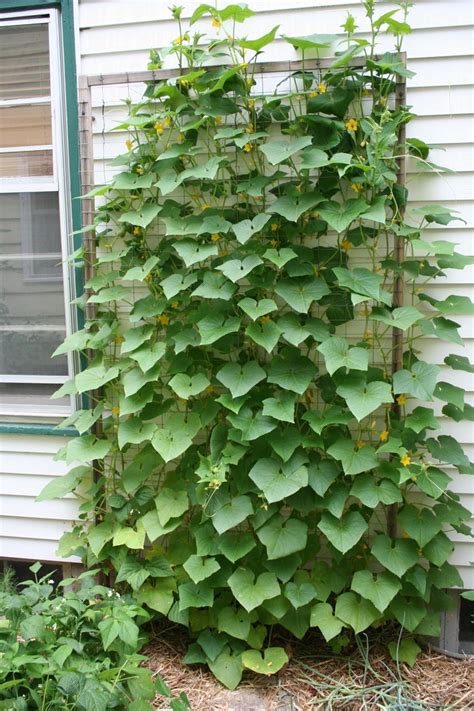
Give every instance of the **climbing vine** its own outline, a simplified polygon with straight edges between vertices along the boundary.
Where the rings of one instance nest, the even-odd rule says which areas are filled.
[[[336,649],[370,626],[394,620],[410,633],[437,635],[439,614],[450,602],[443,589],[462,584],[457,569],[447,562],[453,549],[448,530],[468,533],[469,513],[449,489],[451,468],[467,474],[472,468],[456,439],[440,432],[440,418],[473,419],[462,389],[440,379],[441,368],[425,360],[426,342],[462,343],[453,314],[473,313],[470,300],[454,295],[440,301],[429,294],[428,283],[471,262],[426,227],[459,219],[444,207],[433,205],[407,209],[407,190],[397,177],[402,160],[425,170],[442,170],[428,161],[429,147],[421,139],[403,139],[402,127],[414,117],[409,107],[394,103],[396,81],[411,76],[400,56],[408,4],[376,18],[373,0],[365,1],[371,40],[355,39],[356,21],[349,15],[345,23],[346,39],[322,35],[281,38],[303,54],[301,68],[270,87],[258,72],[261,49],[276,40],[278,27],[258,39],[238,38],[236,28],[254,13],[245,5],[199,6],[185,29],[180,8],[172,8],[180,32],[170,48],[152,52],[150,68],[159,70],[167,56],[178,58],[176,78],[150,81],[140,104],[129,104],[128,118],[116,129],[128,132],[126,151],[112,162],[121,169],[109,184],[95,189],[97,252],[86,298],[98,311],[56,351],[94,352],[87,366],[56,395],[93,393],[91,407],[76,412],[66,423],[80,431],[58,455],[69,463],[84,463],[47,488],[42,497],[82,491],[84,524],[62,537],[61,554],[81,553],[87,565],[115,574],[116,585],[130,585],[139,603],[189,628],[194,640],[184,661],[207,664],[224,685],[236,687],[245,668],[269,675],[287,662],[285,648],[271,643],[277,625],[301,639],[312,626]],[[310,69],[308,58],[336,42],[341,49],[327,69]],[[378,57],[376,49],[380,32],[394,35],[394,51]],[[474,372],[466,357],[448,355],[445,368]],[[193,24],[209,17],[216,39],[193,33]],[[397,343],[402,345],[402,361],[392,370]],[[403,280],[404,304],[393,296]]]

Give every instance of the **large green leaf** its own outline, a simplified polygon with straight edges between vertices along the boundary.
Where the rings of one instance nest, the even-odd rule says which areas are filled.
[[[369,600],[380,612],[384,612],[397,593],[401,588],[401,584],[397,577],[390,573],[384,572],[374,575],[368,570],[360,570],[355,573],[352,580],[351,589],[360,594],[362,598]]]
[[[218,624],[217,628],[219,632],[224,632],[238,639],[246,640],[250,632],[251,622],[251,616],[243,608],[235,609],[232,607],[223,607],[218,613]]]
[[[264,144],[259,146],[259,150],[263,152],[271,165],[275,165],[287,160],[296,153],[312,144],[312,140],[310,136],[303,136],[299,137],[293,136],[289,136],[280,140],[272,140]]]
[[[196,555],[192,555],[184,562],[183,567],[193,582],[197,584],[211,576],[219,570],[220,566],[216,559],[211,557],[205,558]]]
[[[307,358],[291,351],[281,356],[274,357],[271,362],[267,378],[268,382],[278,385],[284,389],[302,394],[306,391],[317,371],[316,366]]]
[[[232,228],[238,240],[241,244],[245,244],[249,239],[259,233],[270,219],[270,215],[263,213],[258,213],[252,220],[248,219],[242,221],[238,223],[233,224]]]
[[[212,607],[214,599],[214,591],[204,583],[186,583],[178,586],[179,600],[179,608],[181,612],[190,608],[203,608]]]
[[[254,537],[248,532],[247,533],[237,530],[238,531],[225,533],[219,537],[219,549],[224,556],[233,563],[234,563],[255,548],[256,544]]]
[[[131,225],[140,227],[144,229],[148,227],[149,225],[156,217],[162,209],[162,206],[154,204],[144,205],[138,209],[127,212],[123,214],[119,217],[119,222],[126,223]]]
[[[307,49],[316,49],[327,48],[338,39],[338,35],[330,34],[313,34],[300,37],[296,37],[284,36],[284,39],[296,49],[306,50]]]
[[[438,534],[442,527],[442,521],[429,509],[411,505],[405,505],[398,513],[398,522],[401,530],[406,532],[410,537],[416,541],[421,548]]]
[[[336,390],[337,394],[345,399],[348,407],[357,420],[360,421],[373,412],[384,403],[391,403],[393,400],[391,388],[390,384],[379,381],[373,381],[368,383],[359,379],[358,381],[349,381],[345,384],[340,385]]]
[[[223,685],[232,690],[236,688],[240,682],[243,670],[240,654],[234,653],[234,654],[226,647],[214,661],[210,661],[208,662],[210,670],[214,675]]]
[[[393,614],[401,626],[411,632],[415,630],[427,614],[427,609],[422,599],[415,597],[397,597],[392,602],[390,606],[390,610]]]
[[[167,299],[170,300],[179,293],[193,285],[197,280],[197,276],[194,274],[181,274],[175,273],[163,280],[160,284]]]
[[[112,447],[112,441],[107,439],[98,439],[93,435],[82,435],[82,436],[71,439],[66,446],[57,453],[54,459],[64,460],[66,464],[91,462],[95,460],[101,460],[106,456]]]
[[[157,429],[151,441],[154,448],[158,452],[166,463],[178,457],[192,445],[192,440],[201,428],[201,423],[199,417],[192,413],[187,416],[179,414],[169,415],[166,421],[166,427]]]
[[[327,451],[331,456],[340,461],[346,475],[355,475],[372,469],[378,466],[379,462],[374,449],[370,446],[366,446],[361,448],[357,447],[353,441],[340,439],[335,442]]]
[[[281,334],[281,329],[277,324],[270,320],[257,323],[254,322],[247,327],[245,333],[258,345],[265,349],[267,353],[271,353],[278,342]]]
[[[346,288],[351,292],[356,295],[364,296],[379,301],[386,302],[388,295],[388,303],[391,304],[391,296],[381,290],[383,278],[381,275],[364,268],[355,268],[351,270],[336,266],[333,270],[338,280],[340,286]]]
[[[174,489],[167,487],[163,487],[155,499],[155,503],[159,520],[162,526],[166,526],[171,519],[179,517],[188,510],[189,506],[188,494],[184,491],[179,489]]]
[[[340,619],[357,634],[361,632],[371,625],[381,615],[370,601],[360,597],[351,591],[338,596],[336,603],[335,612],[336,616]]]
[[[297,256],[293,249],[284,247],[279,249],[267,249],[263,256],[278,267],[280,269],[287,263],[292,260]]]
[[[307,313],[314,301],[317,301],[331,292],[323,279],[315,277],[314,278],[284,279],[278,282],[275,288],[275,292],[292,308],[299,313]]]
[[[353,199],[340,203],[333,201],[327,201],[318,206],[318,210],[320,217],[326,221],[332,229],[339,233],[344,232],[356,218],[360,216],[368,207],[367,203],[362,198]]]
[[[254,413],[248,408],[243,408],[236,414],[230,414],[226,416],[232,426],[241,431],[243,440],[251,441],[271,432],[277,427],[277,423],[271,418],[263,416],[260,412]]]
[[[414,306],[406,306],[402,307],[396,308],[392,311],[385,309],[374,307],[371,312],[370,317],[373,320],[379,321],[391,327],[406,330],[412,326],[418,321],[422,319],[423,315]]]
[[[237,398],[245,394],[266,377],[266,373],[259,365],[256,361],[250,361],[244,365],[240,365],[236,363],[229,363],[219,370],[216,375],[217,379],[226,387],[230,390],[233,398]]]
[[[319,628],[325,639],[328,642],[339,634],[344,626],[342,621],[335,616],[331,605],[327,603],[323,602],[312,606],[310,622],[311,627],[315,627]]]
[[[312,113],[317,113],[319,112],[338,117],[343,118],[354,97],[354,92],[351,88],[339,86],[330,91],[321,93],[314,97],[309,98],[308,103],[308,111]]]
[[[109,367],[106,364],[102,363],[99,365],[90,367],[77,374],[75,381],[75,385],[79,394],[99,388],[117,377],[120,371],[119,367],[116,365]]]
[[[265,46],[269,44],[274,41],[279,25],[274,27],[274,28],[264,35],[258,38],[253,40],[243,39],[237,40],[238,45],[245,49],[249,49],[258,52]]]
[[[277,306],[273,299],[262,299],[258,301],[248,297],[247,297],[238,301],[238,306],[254,321],[271,312],[277,309]]]
[[[179,242],[175,242],[173,246],[176,251],[183,260],[186,266],[189,267],[210,257],[218,255],[218,249],[217,245],[213,243],[203,244],[189,240],[183,240]]]
[[[341,552],[345,553],[355,546],[368,528],[368,524],[361,514],[357,511],[350,511],[337,518],[326,511],[322,515],[318,527],[334,547]]]
[[[227,301],[232,297],[237,288],[221,274],[209,271],[204,274],[202,283],[192,292],[191,296],[199,296],[208,299],[221,299]]]
[[[437,440],[431,438],[426,441],[427,446],[430,453],[435,458],[458,467],[469,467],[470,463],[461,446],[454,438],[448,435],[440,435]]]
[[[209,345],[229,334],[237,332],[240,326],[240,319],[235,317],[225,318],[224,316],[218,313],[214,314],[211,313],[203,319],[198,322],[197,325],[201,338],[200,345]]]
[[[303,416],[303,420],[307,421],[312,430],[317,434],[321,434],[323,429],[334,424],[339,424],[346,425],[353,419],[350,413],[337,406],[333,406],[321,412],[314,410],[308,410]]]
[[[295,455],[286,463],[277,462],[276,460],[268,458],[260,459],[252,468],[248,475],[263,492],[267,501],[271,503],[279,501],[295,493],[308,484],[308,473],[305,464],[306,460],[298,455]]]
[[[405,427],[412,429],[414,432],[418,433],[425,428],[434,429],[438,429],[439,423],[434,414],[433,410],[430,408],[426,408],[421,406],[417,406],[406,419],[405,417],[404,423]]]
[[[319,345],[316,349],[323,354],[325,358],[326,368],[331,376],[337,370],[342,367],[349,369],[366,371],[368,368],[368,350],[364,348],[354,347],[350,348],[346,339],[339,336],[333,336]]]
[[[275,597],[280,594],[280,586],[274,573],[266,572],[256,576],[249,570],[239,567],[228,579],[229,586],[236,600],[249,612],[261,605],[264,601]]]
[[[285,519],[283,516],[277,515],[270,519],[270,521],[257,530],[257,535],[260,541],[265,545],[267,552],[267,556],[269,560],[283,558],[306,548],[308,525],[302,521],[293,518]]]
[[[364,473],[356,477],[351,489],[351,495],[357,497],[366,507],[375,508],[380,502],[388,505],[403,501],[399,487],[395,483],[388,479],[384,479],[377,481],[372,474]]]
[[[270,675],[277,673],[289,660],[288,656],[282,647],[270,647],[265,649],[263,653],[256,650],[247,650],[242,653],[242,662],[243,666],[259,674]]]
[[[296,223],[303,213],[309,211],[321,202],[324,198],[320,195],[316,193],[304,193],[298,197],[292,196],[284,196],[280,197],[268,208],[268,212],[273,213],[277,213],[289,221]]]
[[[464,389],[446,382],[441,381],[437,383],[434,393],[435,397],[445,402],[453,405],[459,409],[464,410],[464,399],[465,393]]]
[[[260,257],[254,254],[245,257],[243,260],[237,259],[230,259],[215,268],[219,270],[229,279],[234,283],[245,277],[254,269],[258,266],[263,263]]]
[[[242,495],[233,497],[228,500],[224,501],[223,505],[217,508],[212,515],[212,522],[219,535],[236,526],[254,513],[252,501],[249,496]]]
[[[289,391],[278,391],[274,397],[263,400],[263,408],[262,413],[264,416],[268,416],[280,421],[294,423],[294,414],[296,395]]]
[[[435,365],[421,361],[417,361],[410,370],[401,369],[393,374],[393,390],[395,394],[403,393],[422,400],[431,400],[435,389],[437,379],[440,369]]]
[[[394,540],[383,534],[379,534],[374,538],[371,551],[373,556],[386,568],[399,578],[418,562],[418,548],[414,541],[402,539],[396,539]]]

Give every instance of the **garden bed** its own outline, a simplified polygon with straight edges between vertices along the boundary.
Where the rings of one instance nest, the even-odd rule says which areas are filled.
[[[473,707],[474,659],[457,660],[429,650],[421,654],[412,668],[405,664],[398,665],[387,655],[386,646],[373,639],[369,645],[369,653],[355,647],[348,655],[333,655],[316,635],[311,635],[303,642],[287,641],[285,647],[290,659],[290,663],[275,676],[264,678],[251,672],[246,675],[238,690],[231,692],[224,689],[204,666],[186,666],[180,661],[186,649],[186,641],[176,627],[159,632],[144,652],[148,655],[147,666],[155,673],[159,673],[175,693],[185,692],[194,711],[299,711],[343,709],[349,711],[392,709],[399,711],[423,711],[431,709],[463,711]],[[166,700],[160,699],[155,706],[158,710],[168,708]]]

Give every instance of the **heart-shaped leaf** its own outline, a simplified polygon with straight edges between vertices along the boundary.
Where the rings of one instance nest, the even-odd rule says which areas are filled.
[[[258,301],[248,297],[247,297],[238,301],[238,306],[254,321],[271,312],[277,309],[277,306],[273,299],[262,299]]]
[[[291,308],[300,313],[307,313],[314,301],[318,301],[323,297],[330,293],[326,282],[322,279],[316,278],[285,279],[281,280],[275,287],[275,291]]]
[[[171,379],[168,384],[179,397],[186,400],[197,395],[207,388],[210,384],[208,378],[203,373],[199,373],[193,376],[189,376],[185,374],[178,374],[174,376]]]
[[[257,577],[249,570],[239,567],[228,579],[229,586],[234,596],[241,605],[249,612],[261,605],[264,601],[275,597],[280,594],[280,588],[276,576],[271,572],[262,573]]]
[[[343,553],[345,553],[355,546],[368,528],[368,524],[362,515],[357,511],[350,511],[338,518],[327,512],[323,512],[318,527],[336,549]]]
[[[282,647],[269,647],[264,650],[263,654],[256,650],[247,650],[242,653],[242,662],[243,666],[257,673],[267,675],[271,675],[277,672],[288,663],[289,659],[285,651]]]
[[[238,223],[233,224],[232,227],[237,239],[241,244],[245,244],[249,239],[260,232],[266,224],[271,216],[264,213],[258,213],[252,220],[248,219],[242,221]]]
[[[183,567],[193,581],[193,582],[197,584],[211,576],[220,569],[220,565],[215,558],[204,558],[196,555],[192,555],[184,562]]]
[[[312,140],[310,136],[305,136],[299,137],[293,136],[289,136],[281,140],[272,140],[258,147],[264,153],[268,161],[272,166],[287,160],[296,153],[312,144]]]
[[[276,515],[265,525],[258,529],[257,534],[258,538],[266,547],[268,559],[272,560],[288,556],[305,548],[307,541],[307,524],[297,519],[284,519],[281,515]]]
[[[230,390],[233,398],[237,398],[245,394],[266,377],[265,371],[260,367],[256,361],[250,361],[244,365],[240,365],[235,363],[229,363],[219,370],[216,375],[217,379],[226,387]]]
[[[230,259],[215,268],[219,270],[231,281],[235,283],[249,274],[254,269],[258,266],[263,263],[260,257],[256,255],[249,255],[242,260],[236,259]]]
[[[269,458],[260,459],[252,468],[248,475],[262,491],[267,501],[271,503],[279,501],[295,493],[308,484],[308,473],[305,464],[305,459],[296,455],[286,463],[281,463]]]

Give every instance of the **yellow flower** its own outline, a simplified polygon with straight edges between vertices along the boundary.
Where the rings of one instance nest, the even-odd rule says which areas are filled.
[[[387,102],[387,97],[385,96],[381,96],[379,100],[380,105],[385,106],[386,106]]]
[[[260,323],[263,324],[268,323],[272,321],[271,317],[268,315],[263,315],[259,320]]]
[[[207,203],[204,203],[202,206],[202,210],[206,210],[211,208],[211,205]]]
[[[132,141],[129,137],[125,142],[126,146],[129,152],[130,151],[131,151],[133,147],[133,139]]]
[[[247,102],[249,108],[253,108],[255,105],[255,99],[249,98]]]
[[[220,28],[222,24],[222,23],[219,19],[215,18],[214,18],[211,23],[212,27],[216,28]]]
[[[181,132],[178,136],[178,139],[180,143],[183,143],[185,139],[185,134]]]
[[[189,82],[188,80],[183,78],[179,78],[178,80],[180,84],[184,87],[188,86]]]
[[[178,309],[179,305],[179,303],[175,301],[171,303],[171,307],[174,309]]]
[[[148,284],[149,283],[153,281],[153,275],[150,273],[144,277],[144,282],[145,280]]]
[[[219,488],[223,482],[217,479],[212,479],[207,486],[208,489],[212,489],[215,490]]]
[[[168,116],[166,117],[165,117],[163,121],[163,125],[165,128],[169,128],[171,126],[172,122],[171,118]]]
[[[373,339],[373,335],[372,332],[369,331],[365,331],[363,338],[367,343],[371,344]]]
[[[360,449],[364,447],[366,443],[362,440],[359,439],[356,443],[357,450],[358,449]]]
[[[357,131],[358,125],[358,123],[356,119],[352,118],[345,123],[346,128],[349,132],[353,132]]]
[[[135,226],[133,229],[133,233],[135,236],[139,236],[141,233],[141,228],[139,226]]]
[[[362,93],[362,96],[365,97],[369,97],[370,95],[370,91],[368,89],[364,89]]]
[[[379,438],[381,442],[385,442],[387,441],[389,436],[389,432],[386,430],[385,430],[381,432]]]
[[[227,250],[223,249],[219,251],[218,256],[223,257],[227,256],[228,254]]]
[[[220,234],[214,233],[212,234],[211,235],[211,240],[214,242],[216,242],[220,240]]]
[[[142,175],[144,173],[144,169],[143,166],[139,165],[137,165],[135,169],[135,170],[138,175]]]
[[[178,45],[182,44],[184,40],[184,36],[179,36],[173,40],[172,43],[174,45]]]
[[[407,400],[406,396],[402,394],[396,398],[397,405],[402,406],[406,404]]]
[[[117,406],[113,406],[111,409],[112,415],[117,416],[120,414],[120,408]]]
[[[114,340],[115,344],[119,345],[123,343],[124,341],[124,337],[121,335],[117,335]]]
[[[217,116],[216,118],[215,116],[215,123],[218,127],[219,126],[222,124],[222,118],[221,116]]]
[[[357,183],[351,183],[351,186],[350,186],[353,191],[358,192],[362,191],[363,187],[361,184]]]
[[[403,531],[402,534],[402,538],[405,539],[410,539],[410,535],[405,531]]]
[[[156,132],[158,135],[162,135],[164,131],[164,128],[163,123],[159,122],[157,122],[154,126],[154,128]]]
[[[249,77],[244,81],[246,81],[246,85],[249,87],[252,87],[254,83],[254,82],[253,78]]]
[[[273,232],[277,231],[279,227],[279,224],[277,223],[271,223],[270,228]]]
[[[279,241],[275,239],[272,239],[270,242],[271,246],[275,248],[279,245]]]
[[[254,147],[252,143],[246,143],[243,148],[244,152],[249,153],[253,150],[253,146]]]
[[[407,467],[410,465],[411,461],[411,459],[409,455],[408,454],[404,454],[400,459],[400,463],[405,467]]]
[[[250,125],[245,128],[245,132],[248,134],[252,134],[254,131],[254,130],[253,126],[250,126]]]
[[[158,315],[157,319],[161,325],[168,325],[170,320],[169,316],[165,314],[163,314],[159,316]]]
[[[320,93],[326,93],[327,89],[327,85],[323,82],[319,83],[318,89]]]
[[[213,385],[211,384],[206,388],[205,393],[209,394],[209,395],[214,393],[215,389]]]
[[[352,247],[353,246],[349,240],[345,239],[341,241],[341,248],[346,252],[348,252]]]
[[[310,98],[316,97],[318,95],[318,91],[316,90],[314,90],[310,92],[309,95]]]

